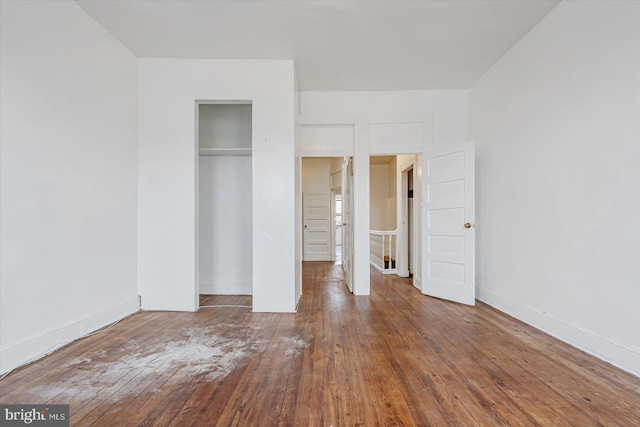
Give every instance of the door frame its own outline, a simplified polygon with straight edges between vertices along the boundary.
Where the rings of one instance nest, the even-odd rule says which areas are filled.
[[[298,157],[300,166],[299,187],[299,193],[295,196],[300,198],[300,202],[299,206],[300,212],[300,223],[299,232],[301,233],[300,240],[301,240],[300,257],[301,261],[316,261],[305,256],[305,246],[306,248],[305,238],[306,230],[305,199],[308,195],[304,191],[304,178],[302,172],[303,159],[338,159],[342,160],[346,157],[351,157],[353,156],[325,155],[308,155],[304,154]],[[321,261],[335,261],[335,235],[335,194],[342,192],[342,181],[334,185],[333,180],[333,176],[337,173],[329,170],[329,185],[326,189],[326,195],[328,199],[328,233],[329,239],[328,245],[329,249],[328,259]]]
[[[397,246],[396,253],[398,254],[397,265],[397,275],[401,277],[410,277],[409,262],[409,256],[411,255],[408,250],[409,241],[415,243],[418,236],[415,235],[416,228],[414,226],[414,236],[409,236],[409,222],[412,221],[415,225],[415,209],[413,210],[412,215],[413,218],[409,218],[408,205],[408,175],[410,171],[414,176],[415,183],[415,167],[416,161],[415,159],[410,163],[403,165],[401,169],[399,165],[401,179],[400,182],[400,191],[401,197],[399,198],[400,202],[400,225],[398,228]]]
[[[329,248],[330,252],[330,260],[335,263],[336,259],[335,254],[336,249],[336,245],[335,243],[336,239],[335,218],[336,211],[335,190],[331,189],[329,195],[330,201],[329,199],[330,207],[330,232],[329,236],[330,242]]]
[[[200,108],[203,105],[252,105],[252,128],[254,119],[253,112],[253,99],[197,99],[194,103],[194,197],[194,291],[194,311],[200,310],[200,290],[201,286],[200,269],[200,187]],[[244,149],[238,149],[239,155],[247,155]],[[252,192],[252,209],[254,204]],[[252,240],[252,248],[256,246]],[[253,148],[253,139],[250,153]],[[251,259],[253,264],[253,253]],[[254,293],[252,283],[252,294]],[[252,229],[252,239],[254,234]],[[253,192],[253,181],[252,183],[252,190]]]
[[[370,178],[369,157],[375,155],[424,154],[432,149],[433,129],[431,114],[395,114],[335,115],[329,114],[312,116],[302,115],[297,116],[296,125],[300,128],[297,157],[352,157],[353,165],[353,210],[352,214],[353,232],[353,294],[358,295],[370,295]],[[332,128],[345,130],[345,127],[353,127],[353,138],[348,141],[317,138],[321,134],[331,136],[331,132],[323,132]],[[314,129],[324,131],[309,135],[305,129],[310,131]],[[337,136],[344,136],[344,132],[336,133]]]
[[[353,164],[353,157],[349,156],[345,156],[343,161],[342,186],[342,243],[342,261],[341,265],[345,276],[345,282],[350,292],[354,293],[354,275],[353,271],[354,267],[354,236],[353,229],[354,207]]]
[[[331,259],[334,263],[336,260],[336,247],[337,235],[335,223],[335,218],[337,210],[336,207],[336,197],[338,194],[342,195],[342,177],[344,162],[344,157],[333,157],[337,159],[342,159],[342,163],[339,170],[330,170],[330,194],[331,216],[332,225],[331,228]]]
[[[331,198],[331,217],[332,221],[331,232],[331,247],[332,261],[335,262],[336,260],[337,233],[335,223],[335,218],[337,214],[336,201],[336,195],[342,195],[342,187],[340,186],[338,187],[332,188],[330,196]],[[342,246],[342,243],[339,245]]]

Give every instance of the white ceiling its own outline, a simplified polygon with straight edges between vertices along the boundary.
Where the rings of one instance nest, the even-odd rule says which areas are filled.
[[[213,58],[218,59],[295,59],[300,89],[310,91],[347,90],[466,89],[557,4],[558,0],[384,1],[220,1],[76,0],[81,7],[139,57]]]

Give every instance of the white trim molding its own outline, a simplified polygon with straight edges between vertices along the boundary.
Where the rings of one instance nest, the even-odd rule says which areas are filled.
[[[299,133],[299,155],[303,157],[353,157],[354,175],[354,202],[352,223],[354,224],[353,261],[353,286],[352,290],[354,295],[370,295],[369,243],[369,212],[370,208],[369,159],[371,155],[423,154],[432,150],[433,142],[433,114],[354,114],[340,115],[328,114],[326,115],[298,115],[295,122]],[[304,128],[317,130],[316,134],[307,139],[303,134]],[[347,132],[337,132],[349,127],[353,127],[353,134],[347,137]],[[414,276],[414,283],[419,283],[419,278]]]
[[[640,378],[640,351],[597,335],[594,333],[552,317],[546,314],[477,286],[476,291],[477,299],[558,339],[614,366],[635,376]]]
[[[251,280],[238,281],[231,279],[229,280],[217,281],[214,283],[200,283],[200,294],[205,295],[252,295],[252,284]]]
[[[0,374],[3,374],[46,355],[70,343],[112,323],[130,315],[140,310],[140,298],[137,297],[126,301],[112,305],[106,308],[88,315],[81,317],[5,345],[0,348]]]

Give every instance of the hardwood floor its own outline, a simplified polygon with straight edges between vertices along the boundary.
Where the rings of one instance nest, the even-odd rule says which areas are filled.
[[[329,263],[305,263],[303,270],[303,294],[297,314],[260,314],[241,307],[202,308],[198,313],[142,312],[131,316],[104,332],[78,341],[37,362],[10,374],[0,382],[0,403],[70,403],[72,425],[136,426],[291,425],[314,426],[398,425],[467,426],[481,425],[562,426],[638,426],[640,418],[640,380],[585,354],[481,303],[468,307],[423,296],[405,279],[372,273],[371,297],[354,297],[347,292],[339,267]],[[250,305],[250,297],[210,296],[202,298],[201,305]]]

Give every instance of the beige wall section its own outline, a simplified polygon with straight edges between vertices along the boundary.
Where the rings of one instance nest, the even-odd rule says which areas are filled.
[[[397,205],[398,201],[397,182],[397,156],[394,156],[388,166],[389,193],[388,198],[387,208],[388,212],[388,223],[389,230],[393,230],[397,228]]]
[[[372,164],[370,167],[370,228],[373,230],[387,230],[388,222],[388,198],[389,194],[388,165],[380,165]]]
[[[336,192],[336,194],[341,194],[342,178],[342,170],[344,159],[343,157],[331,157],[330,160],[330,170],[331,180],[330,185],[331,190]],[[333,202],[332,205],[332,215],[335,213],[333,209]]]
[[[391,231],[396,229],[397,225],[397,156],[379,156],[377,157],[372,157],[370,168],[370,227],[372,230],[385,231]]]
[[[332,174],[341,170],[342,170],[343,163],[344,159],[341,157],[333,157],[331,158],[330,159],[330,171]]]
[[[330,174],[332,162],[332,159],[328,158],[302,158],[302,185],[303,193],[314,192],[330,192]]]

